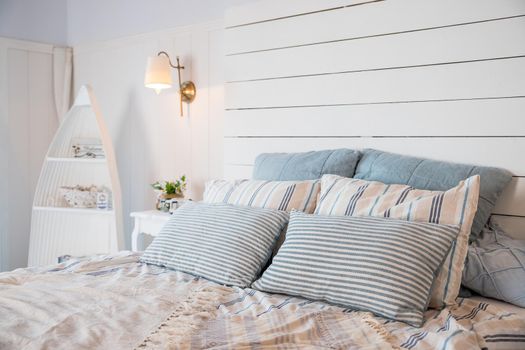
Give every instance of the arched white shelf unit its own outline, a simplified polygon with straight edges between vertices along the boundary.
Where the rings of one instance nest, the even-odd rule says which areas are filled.
[[[115,252],[123,247],[121,200],[121,192],[114,150],[103,118],[98,107],[91,86],[82,86],[75,100],[74,104],[65,117],[50,146],[39,177],[33,205],[28,265],[32,266],[56,263],[59,256],[67,255],[76,256]],[[105,187],[110,195],[111,209],[81,208],[70,207],[58,191],[63,186],[74,187],[75,185]],[[72,146],[76,140],[97,140],[102,146],[103,156],[95,158],[75,158]]]

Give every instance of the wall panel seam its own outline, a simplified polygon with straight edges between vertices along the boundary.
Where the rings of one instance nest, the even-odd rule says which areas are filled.
[[[289,76],[284,76],[264,78],[248,79],[244,80],[226,81],[226,84],[244,83],[251,82],[263,81],[278,80],[310,77],[357,73],[379,71],[396,70],[427,67],[440,66],[459,64],[465,64],[478,62],[495,61],[499,61],[503,60],[525,58],[525,53],[524,55],[520,55],[497,57],[484,58],[476,59],[453,61],[420,64],[401,66],[384,67],[376,68],[330,72],[308,74],[304,74]]]
[[[458,23],[445,25],[399,31],[361,36],[355,37],[338,39],[316,42],[301,44],[284,46],[264,49],[244,51],[239,52],[227,53],[225,57],[233,56],[244,55],[262,52],[283,50],[287,49],[335,43],[349,41],[366,39],[378,37],[388,36],[425,31],[437,30],[447,28],[471,25],[483,23],[499,21],[523,17],[525,17],[525,13],[517,15],[493,18],[482,20]]]

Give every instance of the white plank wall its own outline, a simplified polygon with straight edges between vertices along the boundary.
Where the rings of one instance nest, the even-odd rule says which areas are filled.
[[[1,186],[0,195],[0,246],[1,252],[0,271],[26,266],[31,218],[31,209],[34,191],[44,157],[58,124],[54,103],[53,88],[53,80],[52,45],[0,38],[0,117],[0,175]]]
[[[525,141],[525,0],[463,0],[307,1],[291,0],[284,3],[273,0],[263,0],[234,8],[227,13],[225,34],[226,70],[224,141],[225,177],[250,177],[254,158],[261,152],[291,152],[343,147],[362,149],[368,147],[405,154],[458,162],[500,167],[510,170],[515,176],[496,207],[493,215],[513,236],[525,238],[525,163],[521,162]]]
[[[187,196],[196,200],[202,196],[205,180],[222,177],[223,169],[223,153],[224,75],[223,20],[166,30],[100,42],[74,46],[75,87],[89,83],[93,88],[109,129],[116,153],[123,198],[124,227],[126,246],[130,248],[130,235],[134,224],[129,215],[132,211],[148,210],[154,207],[155,195],[149,184],[159,180],[175,179],[184,174],[189,178]],[[183,80],[193,80],[197,89],[196,99],[190,106],[184,104],[184,117],[179,116],[178,94],[176,87],[163,91],[159,96],[152,90],[144,87],[144,71],[147,58],[162,50],[167,51],[173,60],[178,54],[185,69],[182,73]],[[177,79],[175,69],[173,79]]]

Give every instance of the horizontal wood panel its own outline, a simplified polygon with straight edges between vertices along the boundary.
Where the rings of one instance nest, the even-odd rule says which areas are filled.
[[[510,215],[525,216],[525,177],[515,177],[511,182],[506,188],[502,194],[500,200],[498,201],[494,210],[494,213],[497,213]]]
[[[275,51],[265,51],[242,55],[228,56],[226,60],[226,81],[236,81],[339,72],[364,70],[474,60],[488,58],[525,55],[525,17],[507,19],[454,27],[449,27],[425,31],[411,32],[396,35],[375,37],[365,39],[299,47]]]
[[[314,12],[322,11],[374,1],[375,0],[325,0],[321,1],[317,0],[267,0],[252,2],[239,6],[231,7],[225,12],[225,24],[227,28],[235,26],[245,25],[262,21],[267,21],[290,16],[298,16]]]
[[[525,240],[525,217],[521,217],[503,216],[493,215],[491,219],[494,223],[498,224],[504,231],[506,233],[511,237],[516,239]]]
[[[226,84],[226,109],[299,106],[365,103],[382,103],[386,102],[478,98],[525,95],[525,58],[515,58],[511,59],[434,66],[341,74]]]
[[[524,120],[525,98],[481,100],[364,105],[295,108],[238,110],[226,110],[224,130],[225,136],[424,136],[525,136],[525,124]]]
[[[496,137],[490,138],[409,138],[405,137],[395,138],[388,138],[357,137],[353,138],[224,138],[225,156],[225,163],[233,165],[252,165],[256,156],[261,153],[270,152],[298,152],[327,149],[342,148],[360,149],[371,148],[408,155],[424,157],[440,160],[489,166],[499,167],[507,169],[517,176],[525,176],[525,162],[519,161],[525,148],[525,138],[500,138]]]
[[[404,154],[457,162],[506,168],[516,175],[494,210],[509,228],[525,237],[525,163],[520,161],[525,145],[525,126],[523,115],[525,104],[525,52],[525,2],[520,0],[465,0],[460,2],[453,0],[392,0],[327,10],[334,2],[306,2],[292,6],[288,4],[269,1],[251,3],[237,9],[237,20],[228,20],[226,35],[226,65],[225,176],[230,178],[251,177],[255,155],[265,152],[294,152],[344,147],[360,149],[369,147]],[[304,10],[309,6],[321,6],[314,10]]]
[[[391,1],[374,2],[352,7],[346,7],[338,10],[314,13],[313,14],[259,23],[260,24],[231,28],[226,30],[226,54],[232,54],[278,48],[377,35],[406,31],[418,30],[440,26],[445,26],[525,14],[525,2],[521,0],[450,0],[432,1],[410,0],[389,0]],[[275,11],[276,6],[268,6],[268,11]]]

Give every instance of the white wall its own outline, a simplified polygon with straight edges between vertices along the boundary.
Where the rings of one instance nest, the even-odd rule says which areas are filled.
[[[0,36],[4,37],[56,44],[59,45],[66,45],[67,41],[67,0],[0,0]]]
[[[249,2],[255,0],[200,0],[194,1],[172,0],[25,0],[0,0],[0,36],[70,46],[111,39],[205,22],[222,19],[225,10],[232,6]]]
[[[256,156],[262,152],[292,152],[332,148],[373,148],[436,159],[506,168],[514,174],[513,180],[496,206],[493,215],[513,236],[525,238],[525,164],[522,160],[525,146],[525,1],[521,0],[393,0],[383,1],[361,0],[287,0],[266,0],[232,9],[226,18],[225,43],[226,62],[225,109],[225,175],[232,177],[249,177]]]
[[[45,153],[58,125],[53,93],[53,59],[52,46],[22,41],[0,38],[0,239],[0,271],[26,266],[27,260],[32,201],[34,192]]]
[[[188,2],[179,1],[97,0],[88,1],[72,0],[0,0],[0,35],[55,44],[75,44],[75,88],[86,82],[93,86],[109,126],[116,149],[123,191],[126,234],[132,231],[129,211],[153,208],[154,196],[148,184],[158,179],[167,179],[186,174],[190,180],[188,195],[198,199],[202,193],[204,180],[222,175],[223,49],[223,26],[221,21],[225,9],[233,4],[244,3],[252,0],[207,0]],[[32,195],[43,156],[56,127],[56,119],[51,118],[41,94],[52,94],[52,86],[43,86],[44,74],[51,74],[42,52],[36,54],[26,47],[13,49],[5,45],[0,50],[0,152],[0,270],[24,266],[27,260],[27,243]],[[197,99],[186,112],[184,119],[178,116],[178,99],[175,90],[164,92],[160,97],[142,86],[146,57],[162,49],[181,56],[186,67],[185,77],[193,79],[197,86]],[[51,53],[52,45],[33,44],[38,48],[45,47]],[[206,24],[188,26],[183,25],[202,22]],[[144,32],[150,33],[136,36],[131,35]],[[215,22],[205,22],[211,19],[220,19]]]
[[[91,84],[110,132],[115,149],[123,195],[124,227],[128,249],[132,224],[129,212],[154,208],[155,195],[148,185],[156,180],[176,178],[184,174],[189,178],[188,196],[198,200],[202,194],[204,181],[210,178],[222,176],[223,62],[223,21],[214,22],[91,44],[78,45],[74,47],[75,86],[76,91],[81,84]],[[146,89],[143,82],[146,58],[164,49],[173,57],[179,54],[186,69],[183,73],[183,79],[192,79],[197,87],[196,99],[188,108],[185,104],[184,118],[179,116],[179,101],[176,89],[164,91],[158,96],[152,89]],[[176,81],[176,70],[172,74]]]
[[[231,6],[248,2],[254,0],[201,0],[195,1],[169,0],[68,0],[68,45],[76,45],[91,42],[111,39],[194,24],[206,22],[223,18],[224,11]]]

